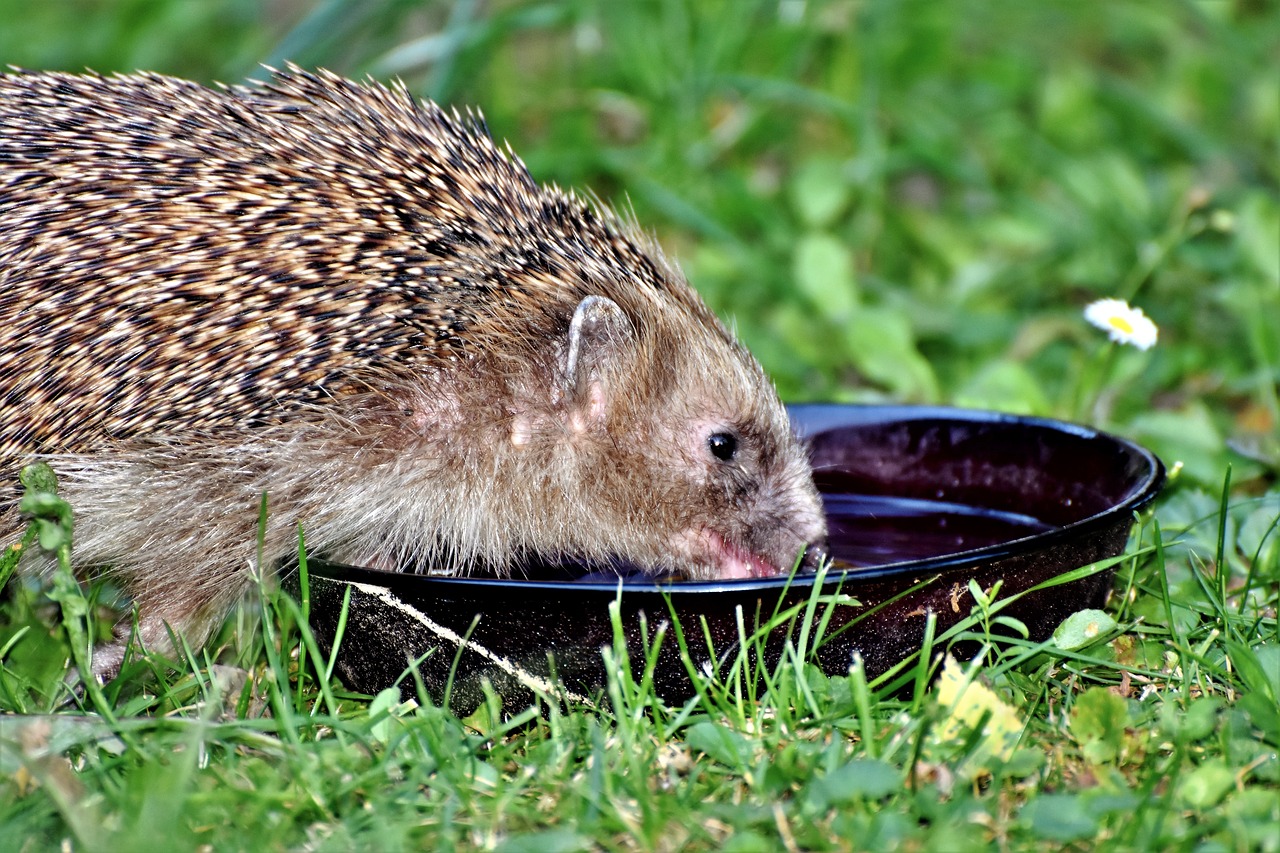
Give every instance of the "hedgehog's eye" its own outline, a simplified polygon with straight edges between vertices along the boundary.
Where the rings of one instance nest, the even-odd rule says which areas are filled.
[[[707,440],[709,450],[713,456],[722,461],[731,461],[737,453],[738,441],[736,436],[728,432],[718,432],[710,435]]]

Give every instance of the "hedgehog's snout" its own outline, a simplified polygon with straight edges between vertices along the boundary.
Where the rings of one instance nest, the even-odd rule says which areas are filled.
[[[800,570],[807,572],[814,572],[830,559],[830,552],[827,538],[823,537],[822,539],[812,542],[806,547],[800,561]]]

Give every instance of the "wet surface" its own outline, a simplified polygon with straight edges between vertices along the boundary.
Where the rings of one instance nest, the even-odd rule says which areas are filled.
[[[828,520],[830,553],[836,569],[868,568],[942,556],[1015,541],[1057,529],[1057,527],[1021,513],[945,501],[856,493],[841,490],[846,481],[839,473],[829,472],[816,478]],[[625,584],[651,584],[656,580],[680,580],[673,577],[656,578],[628,564],[590,565],[572,561],[523,565],[513,575],[522,580],[561,581],[580,583],[616,582],[620,577]]]
[[[873,567],[952,554],[1014,541],[1053,530],[1054,526],[1027,515],[957,503],[829,491],[822,491],[829,526],[829,544],[833,560],[857,568]]]

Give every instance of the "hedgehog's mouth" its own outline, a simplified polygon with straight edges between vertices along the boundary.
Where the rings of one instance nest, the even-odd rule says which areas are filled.
[[[780,568],[761,555],[756,554],[726,539],[714,531],[703,529],[690,536],[695,567],[690,572],[697,579],[733,580],[769,577],[781,574]],[[711,576],[704,578],[696,577],[704,573]]]

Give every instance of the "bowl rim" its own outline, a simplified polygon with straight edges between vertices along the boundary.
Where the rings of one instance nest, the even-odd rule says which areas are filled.
[[[402,573],[335,563],[319,558],[308,558],[308,574],[331,580],[385,586],[411,584],[424,594],[433,588],[444,594],[526,591],[532,594],[558,593],[567,595],[632,594],[669,596],[673,599],[730,593],[760,593],[810,589],[820,578],[825,586],[849,588],[867,582],[943,573],[980,563],[994,562],[1027,552],[1028,542],[1048,548],[1118,522],[1123,514],[1131,516],[1153,502],[1165,481],[1165,470],[1160,458],[1134,441],[1082,425],[1050,418],[947,406],[806,403],[787,405],[789,412],[806,412],[819,417],[827,411],[832,425],[800,429],[802,438],[839,426],[929,420],[949,420],[979,424],[1017,424],[1059,432],[1086,440],[1109,440],[1141,461],[1146,468],[1122,501],[1101,511],[1058,528],[991,545],[936,556],[860,568],[814,573],[795,572],[764,578],[703,581],[657,581],[645,583],[622,578],[612,581],[534,580],[514,578],[480,578]]]

